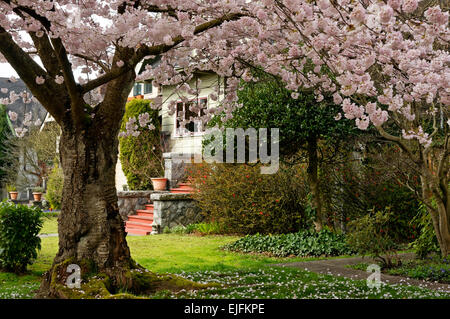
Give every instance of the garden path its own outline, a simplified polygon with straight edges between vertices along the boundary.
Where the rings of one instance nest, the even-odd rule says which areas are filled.
[[[301,268],[312,272],[337,276],[358,280],[366,280],[371,273],[351,268],[345,267],[345,266],[363,263],[373,263],[372,259],[368,257],[353,257],[349,258],[325,259],[320,260],[279,264],[270,265],[272,266]],[[430,282],[399,276],[388,275],[382,273],[380,278],[382,283],[389,284],[398,284],[412,286],[436,290],[443,292],[450,292],[450,284],[439,283],[435,282]],[[413,253],[406,253],[398,255],[402,260],[415,258]]]

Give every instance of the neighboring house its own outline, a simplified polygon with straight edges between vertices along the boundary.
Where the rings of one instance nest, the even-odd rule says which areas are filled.
[[[12,111],[18,114],[18,119],[12,123],[14,128],[20,127],[24,126],[22,124],[25,114],[31,112],[33,121],[39,120],[42,122],[46,117],[48,112],[45,109],[37,100],[32,99],[30,103],[25,103],[24,98],[20,96],[14,103],[6,105],[7,112]],[[18,94],[26,94],[31,95],[31,93],[22,80],[18,79],[16,82],[12,82],[9,78],[0,78],[0,105],[2,100],[2,99],[9,98],[12,91]]]
[[[26,113],[31,113],[33,122],[38,121],[42,123],[46,117],[48,112],[45,109],[36,99],[30,99],[31,93],[22,80],[18,79],[16,81],[12,81],[8,78],[0,78],[0,104],[6,99],[10,98],[12,93],[18,94],[20,96],[11,104],[6,104],[6,112],[11,111],[17,113],[17,120],[11,123],[13,129],[22,128],[24,127],[23,122]],[[37,180],[36,176],[28,172],[32,167],[24,162],[24,155],[25,150],[19,154],[21,154],[18,160],[20,164],[18,168],[18,178],[16,182],[16,187],[25,187],[34,186]],[[28,194],[25,191],[25,189],[19,189],[20,199],[24,199],[28,198]],[[13,132],[15,134],[14,129]]]

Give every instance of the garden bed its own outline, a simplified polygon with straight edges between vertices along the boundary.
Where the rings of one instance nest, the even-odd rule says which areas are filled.
[[[382,273],[395,276],[399,276],[439,283],[450,284],[450,259],[443,258],[436,256],[432,256],[425,259],[410,259],[404,260],[398,265],[388,268],[381,268]],[[366,270],[369,264],[367,263],[360,263],[353,265],[349,265],[350,268],[361,270]]]
[[[333,256],[350,255],[355,252],[347,245],[343,234],[337,234],[327,230],[323,230],[319,232],[312,230],[308,230],[295,233],[275,235],[260,235],[258,234],[244,237],[231,244],[222,247],[226,250],[247,253],[259,253],[277,257],[290,257],[294,256],[305,257],[316,257]]]

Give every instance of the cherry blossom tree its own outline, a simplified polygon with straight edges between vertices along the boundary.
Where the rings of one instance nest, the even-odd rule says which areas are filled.
[[[210,60],[216,59],[217,71],[230,77],[227,83],[228,92],[223,106],[230,114],[235,97],[238,76],[247,81],[254,80],[249,69],[260,68],[282,80],[295,98],[300,90],[314,90],[318,103],[322,100],[325,93],[333,95],[334,102],[342,106],[342,111],[336,114],[336,121],[343,117],[352,120],[359,129],[366,130],[372,124],[383,138],[398,145],[411,161],[414,170],[421,178],[421,193],[417,195],[426,206],[432,218],[436,234],[443,257],[450,253],[450,193],[449,189],[450,89],[450,56],[448,50],[450,35],[448,24],[448,1],[419,0],[318,0],[314,1],[268,0],[258,2],[251,11],[256,15],[243,17],[239,25],[231,25],[222,47],[216,47],[208,52]],[[218,60],[217,53],[223,57]]]
[[[61,162],[65,177],[62,211],[59,220],[59,252],[41,287],[41,295],[61,296],[60,290],[50,284],[52,274],[63,273],[57,266],[68,260],[76,262],[90,260],[98,270],[111,276],[113,285],[133,286],[128,269],[136,267],[131,260],[121,219],[118,213],[116,192],[114,185],[114,170],[117,159],[117,138],[127,96],[135,80],[152,78],[156,85],[174,85],[181,91],[196,93],[188,84],[196,71],[214,71],[226,80],[217,82],[217,91],[211,98],[224,97],[218,107],[208,109],[202,119],[205,123],[216,114],[225,112],[224,120],[231,118],[233,109],[238,106],[236,92],[240,79],[254,81],[251,69],[256,67],[282,80],[295,98],[299,91],[312,90],[320,103],[325,93],[333,95],[334,103],[342,106],[342,112],[336,114],[336,120],[343,116],[351,120],[362,130],[373,124],[384,138],[396,144],[410,157],[422,179],[421,199],[429,208],[443,256],[450,251],[449,128],[450,81],[448,43],[448,8],[434,0],[257,0],[196,0],[192,1],[170,0],[0,0],[0,54],[14,68],[33,94],[58,122],[62,131],[60,147]],[[145,72],[136,77],[134,70],[138,62],[156,57],[160,58],[159,64],[147,64]],[[176,101],[167,104],[171,115],[176,112]],[[82,77],[75,80],[75,69],[81,69]],[[158,109],[163,101],[156,99],[153,106]],[[198,105],[192,105],[190,112],[198,111]]]
[[[114,178],[117,159],[118,135],[127,97],[136,79],[135,68],[143,59],[163,55],[183,57],[187,52],[182,50],[200,34],[217,29],[226,22],[234,23],[243,15],[244,1],[228,1],[225,5],[220,1],[179,1],[73,0],[0,0],[0,60],[8,62],[16,71],[37,100],[43,105],[61,127],[60,154],[64,177],[62,209],[59,219],[59,250],[50,271],[46,274],[40,289],[39,297],[68,297],[63,292],[67,275],[67,263],[80,265],[84,272],[92,271],[104,273],[110,278],[111,287],[125,287],[132,291],[136,286],[131,270],[139,268],[132,260],[125,238],[126,234],[118,209]],[[81,72],[81,76],[75,79],[77,72]],[[173,72],[165,75],[172,77]]]

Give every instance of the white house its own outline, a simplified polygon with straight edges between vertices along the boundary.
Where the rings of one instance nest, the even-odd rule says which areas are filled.
[[[136,98],[145,99],[152,99],[161,96],[163,103],[160,113],[162,121],[162,131],[168,138],[169,146],[164,155],[166,170],[165,175],[172,183],[177,179],[173,175],[176,168],[171,162],[173,155],[188,157],[195,156],[201,156],[202,150],[202,141],[204,134],[205,128],[199,120],[194,120],[190,122],[183,128],[180,124],[181,119],[176,115],[181,111],[184,112],[185,121],[203,114],[205,109],[217,106],[220,100],[220,96],[216,101],[210,99],[210,95],[216,92],[217,85],[222,83],[222,79],[217,74],[210,72],[198,71],[188,84],[197,89],[198,95],[184,93],[183,95],[190,101],[187,103],[183,103],[180,93],[175,90],[175,86],[163,86],[159,87],[153,86],[150,80],[135,83],[133,88],[129,95],[129,100]],[[122,185],[126,184],[126,179],[121,169],[121,165],[119,161],[116,174],[116,185]],[[195,114],[189,110],[189,103],[198,103],[202,107],[201,114]],[[176,101],[177,111],[175,114],[170,114],[168,105],[173,101]],[[142,71],[142,66],[137,67]]]

